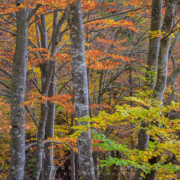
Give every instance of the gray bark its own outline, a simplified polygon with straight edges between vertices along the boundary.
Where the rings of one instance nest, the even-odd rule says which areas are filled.
[[[72,72],[74,88],[75,110],[74,109],[75,117],[80,118],[87,117],[88,115],[88,91],[87,74],[85,57],[84,34],[83,24],[82,20],[81,1],[77,0],[75,3],[70,6],[69,15],[69,21],[70,33],[71,43],[72,65]],[[93,162],[92,151],[91,138],[90,129],[88,129],[88,132],[82,132],[80,136],[78,138],[78,153],[79,165],[80,175],[82,180],[95,180],[94,166]],[[90,124],[87,122],[81,122],[77,124],[84,125]]]
[[[165,85],[169,86],[174,80],[175,82],[175,80],[180,73],[180,66],[179,66],[168,76],[167,80],[167,84]]]
[[[178,1],[172,0],[167,0],[165,1],[166,5],[166,9],[163,24],[162,28],[162,32],[165,32],[164,36],[161,40],[160,45],[159,57],[158,61],[158,65],[157,80],[156,85],[154,91],[154,98],[158,100],[158,101],[162,101],[163,99],[164,92],[166,87],[167,75],[168,57],[170,48],[171,36],[170,34],[172,29],[174,14],[176,6]],[[150,173],[145,175],[145,180],[156,180],[157,172],[156,170],[152,169]],[[158,155],[157,157],[151,157],[153,158],[149,159],[149,163],[152,165],[158,162],[161,158],[162,157]],[[154,141],[152,138],[151,141]]]
[[[180,36],[180,29],[177,34],[176,33],[175,38],[171,46],[169,53],[168,62],[169,62],[174,52],[176,46],[179,40]]]
[[[170,47],[171,37],[170,35],[173,23],[174,14],[175,8],[177,4],[178,1],[172,0],[166,0],[166,10],[164,19],[163,23],[162,32],[165,32],[165,34],[163,38],[161,40],[160,45],[159,58],[158,63],[157,80],[156,85],[154,91],[154,98],[158,100],[158,101],[162,101],[163,99],[164,92],[166,87],[167,77],[167,73],[168,59],[169,51]],[[166,35],[169,34],[169,36]]]
[[[13,65],[11,95],[11,127],[12,125],[11,134],[11,143],[10,147],[11,161],[9,170],[7,180],[23,180],[24,173],[25,155],[25,126],[24,128],[25,122],[25,107],[20,105],[25,102],[24,101],[26,83],[27,61],[27,56],[28,34],[28,21],[26,21],[28,17],[29,10],[27,9],[22,9],[16,13],[17,23],[17,30],[16,47]],[[25,1],[16,2],[17,6],[19,4],[17,3],[22,3]]]
[[[39,179],[42,167],[42,151],[44,147],[43,146],[43,141],[45,137],[45,127],[46,129],[46,138],[55,136],[54,135],[54,130],[55,108],[55,104],[46,102],[45,104],[41,103],[41,119],[39,124],[38,133],[38,138],[36,148],[36,170],[34,178]],[[56,68],[56,64],[55,60],[51,61],[47,61],[42,67],[42,76],[44,80],[42,82],[42,94],[45,96],[51,96],[55,95],[55,83],[56,79],[55,76]],[[58,49],[58,44],[61,39],[59,38],[61,30],[62,25],[64,22],[66,18],[65,13],[62,17],[58,22],[58,11],[54,11],[53,24],[52,41],[51,58],[54,59],[57,53]],[[53,172],[53,156],[51,152],[53,152],[52,143],[48,143],[45,147],[45,158],[42,175],[41,178],[44,179],[51,179]],[[42,20],[42,24],[40,32],[43,33],[40,35],[46,39],[42,39],[41,43],[42,47],[47,48],[47,44],[46,27],[45,16]]]
[[[154,89],[155,85],[156,78],[155,74],[157,70],[157,64],[158,60],[159,48],[160,41],[158,37],[154,37],[152,40],[150,36],[149,45],[148,57],[147,66],[148,66],[146,70],[147,70],[146,77],[146,85],[153,89]],[[162,14],[162,0],[153,0],[152,2],[152,6],[151,23],[151,31],[156,31],[161,30]]]
[[[94,164],[95,172],[95,176],[96,180],[99,180],[99,166],[98,166],[99,152],[97,151],[95,152],[94,153]]]
[[[145,151],[148,146],[149,142],[149,135],[146,134],[146,129],[144,128],[148,127],[148,124],[144,122],[141,122],[141,126],[138,137],[138,144],[137,149],[144,151]],[[141,177],[140,172],[141,174],[141,170],[139,169],[137,169],[135,175],[134,180],[136,180]]]
[[[146,70],[147,70],[146,75],[146,85],[152,89],[154,89],[155,85],[156,78],[155,74],[157,69],[158,56],[159,52],[159,47],[160,41],[158,37],[156,38],[151,39],[151,37],[150,36],[149,46],[148,57],[147,66],[148,66]],[[151,25],[151,31],[156,31],[161,30],[162,12],[162,0],[153,0],[152,3]],[[148,127],[148,123],[144,122],[141,122],[141,126],[138,137],[138,144],[137,149],[145,151],[148,146],[149,142],[149,135],[146,134],[146,129],[144,128]],[[141,177],[140,172],[141,174],[141,170],[139,169],[137,169],[135,175],[134,180],[136,180]]]
[[[47,180],[51,180],[51,178],[53,175],[54,168],[53,159],[53,143],[48,143],[44,145],[44,150],[45,156],[43,165],[42,178],[41,178],[42,180],[46,179]],[[46,126],[45,131],[45,139],[52,138],[54,137],[54,130],[55,112],[55,104],[53,103],[48,102],[48,110]],[[56,92],[55,91],[55,84],[56,79],[55,75],[53,75],[52,80],[53,83],[51,83],[48,95],[50,97],[54,96]],[[54,70],[55,72],[55,69]]]
[[[179,74],[180,72],[180,67],[179,65],[176,69],[176,65],[175,68],[172,73],[168,76],[167,81],[166,87],[167,86],[168,86],[173,83]],[[169,53],[168,62],[169,62],[172,57],[173,59],[173,56],[174,50],[179,39],[180,35],[180,30],[176,35],[176,36],[171,46]]]
[[[42,180],[46,179],[47,180],[51,180],[53,175],[54,170],[53,157],[53,145],[52,143],[48,143],[44,145],[44,150],[45,156],[43,164],[43,168],[41,178]],[[54,130],[55,112],[55,104],[53,103],[48,102],[47,104],[48,106],[48,111],[46,123],[45,132],[45,139],[52,138],[54,137]],[[52,79],[51,80],[52,83],[50,85],[48,95],[50,97],[54,96],[56,94],[55,87],[56,78],[55,74],[56,70],[56,63],[54,63]],[[54,13],[53,22],[53,31],[52,36],[53,40],[56,36],[56,33],[58,21],[58,12],[56,12]],[[52,48],[56,48],[55,43],[54,41],[53,44]],[[47,40],[45,43],[47,44]],[[53,52],[53,49],[52,50]]]
[[[38,135],[36,149],[36,165],[35,163],[36,169],[34,179],[40,180],[39,179],[42,167],[42,157],[43,143],[45,136],[45,130],[47,118],[48,112],[48,107],[47,102],[41,104],[41,119],[39,125],[38,131]],[[46,64],[45,71],[45,75],[44,73],[45,78],[42,89],[42,93],[44,96],[48,96],[48,93],[51,81],[52,76],[53,76],[55,64],[55,61],[48,61]],[[56,39],[57,38],[53,38],[52,49],[51,54],[51,58],[55,58],[55,56],[57,52],[57,44]],[[56,32],[54,29],[57,25],[55,21],[53,23],[53,35],[54,37],[56,36]],[[54,12],[54,19],[56,19],[56,15],[58,18],[58,13],[56,12]]]
[[[46,179],[47,180],[51,180],[51,178],[53,175],[54,170],[53,157],[53,145],[52,143],[48,143],[44,145],[45,152],[45,156],[43,169],[42,174],[42,180]],[[54,13],[53,23],[52,42],[52,53],[54,57],[55,57],[58,51],[57,47],[60,40],[59,38],[61,30],[61,28],[66,18],[65,14],[63,15],[59,21],[58,20],[58,11]],[[53,103],[48,102],[48,112],[46,125],[45,132],[45,139],[52,138],[54,137],[54,131],[55,113],[55,104]],[[50,97],[54,96],[56,93],[56,77],[55,72],[56,74],[56,68],[57,64],[55,61],[53,68],[53,75],[52,77],[48,95]]]
[[[71,180],[75,180],[75,172],[76,174],[75,169],[75,152],[70,152],[73,153],[71,157],[70,163],[71,167]]]

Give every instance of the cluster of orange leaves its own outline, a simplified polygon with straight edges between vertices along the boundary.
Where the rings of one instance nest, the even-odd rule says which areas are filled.
[[[27,96],[29,100],[22,104],[23,105],[28,105],[33,106],[33,104],[38,103],[46,103],[48,101],[61,105],[64,107],[66,107],[67,110],[68,108],[68,110],[72,108],[70,104],[66,102],[68,101],[68,100],[72,98],[72,96],[68,94],[61,95],[57,94],[51,97],[48,97],[44,96],[37,92],[35,92],[27,94]]]

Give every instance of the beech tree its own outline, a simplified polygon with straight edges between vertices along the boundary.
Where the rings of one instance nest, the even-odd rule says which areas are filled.
[[[10,148],[11,152],[11,159],[10,170],[9,170],[7,179],[11,180],[12,179],[19,179],[19,180],[23,179],[24,174],[25,156],[25,127],[24,129],[25,123],[25,110],[24,105],[22,105],[24,102],[26,84],[27,62],[27,57],[28,35],[28,24],[31,17],[40,6],[38,6],[31,13],[29,8],[22,9],[20,10],[16,13],[17,29],[16,47],[13,65],[12,75],[11,96],[11,127],[12,125],[11,134],[11,144]],[[16,6],[19,6],[25,2],[24,0],[17,0],[16,2]]]
[[[72,66],[72,72],[74,88],[75,107],[74,108],[75,117],[80,118],[88,117],[89,112],[88,107],[88,93],[87,74],[86,65],[85,54],[84,37],[84,33],[82,17],[81,6],[81,2],[82,1],[78,0],[74,4],[70,5],[69,16],[69,22],[68,22],[70,29],[71,44]],[[78,138],[78,150],[79,166],[81,178],[84,180],[86,180],[90,179],[95,180],[95,176],[93,160],[92,153],[91,136],[90,129],[89,127],[88,132],[82,132],[80,136]],[[79,125],[85,125],[90,124],[86,122],[79,123]]]
[[[8,174],[8,178],[9,180],[13,179],[17,179],[22,180],[24,175],[25,155],[25,126],[24,128],[25,122],[25,107],[20,105],[25,102],[24,101],[26,83],[27,63],[27,57],[28,35],[28,22],[27,20],[29,11],[28,9],[24,9],[16,13],[17,25],[16,51],[15,54],[13,66],[12,78],[11,97],[11,127],[12,125],[11,134],[11,164],[10,169]],[[18,6],[25,1],[17,1],[16,4]]]

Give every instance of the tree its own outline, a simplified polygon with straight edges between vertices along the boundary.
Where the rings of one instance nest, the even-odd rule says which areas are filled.
[[[88,116],[89,113],[88,108],[88,93],[87,74],[86,67],[85,54],[84,37],[84,33],[82,17],[81,6],[81,2],[82,1],[78,0],[75,3],[70,5],[69,16],[69,22],[71,42],[72,67],[72,74],[73,78],[74,90],[75,107],[74,109],[75,117],[79,118],[83,118]],[[93,161],[92,153],[91,136],[90,129],[89,127],[88,132],[82,132],[80,136],[78,138],[78,151],[79,165],[80,173],[82,180],[88,180],[90,179],[95,180],[94,166]],[[81,125],[87,125],[90,123],[84,122],[82,122],[78,124]]]
[[[20,10],[16,14],[17,24],[17,28],[16,49],[14,59],[12,76],[11,97],[11,127],[12,125],[11,134],[11,163],[10,168],[8,174],[8,180],[16,179],[18,180],[22,180],[24,175],[25,155],[25,126],[24,128],[25,122],[25,107],[20,105],[24,103],[25,90],[26,86],[27,61],[27,57],[28,35],[28,23],[27,19],[28,19],[29,10],[28,8]],[[16,6],[22,5],[20,4],[26,2],[22,0],[23,1],[16,1]]]

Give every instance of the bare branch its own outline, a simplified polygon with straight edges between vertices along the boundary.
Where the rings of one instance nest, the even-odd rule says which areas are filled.
[[[68,40],[66,40],[63,44],[58,47],[57,51],[61,50],[63,46],[67,44],[70,40],[69,38]]]
[[[36,118],[31,112],[28,106],[26,105],[25,104],[25,109],[26,109],[30,116],[33,120],[37,128],[38,128],[39,124],[37,119]]]
[[[31,76],[28,76],[33,82],[40,94],[42,94],[42,93],[38,85],[35,81]]]
[[[0,28],[0,30],[7,32],[15,36],[17,35],[17,34],[13,32],[3,28]]]
[[[127,13],[140,10],[141,9],[143,8],[136,8],[136,9],[123,12],[113,14],[102,17],[93,19],[92,20],[88,20],[83,23],[84,24],[95,21],[100,20],[111,17],[118,15],[126,14]]]
[[[0,96],[6,96],[11,98],[11,96],[7,94],[0,93]]]
[[[43,145],[49,143],[63,144],[65,144],[64,142],[61,142],[53,140],[47,140],[43,142]],[[32,143],[26,146],[25,150],[27,150],[31,147],[37,144],[36,142],[34,143]],[[66,145],[67,145],[68,144],[66,144]]]
[[[16,27],[16,25],[11,21],[10,21],[2,16],[1,14],[0,17],[2,17],[2,19],[3,19],[7,22],[11,24]]]
[[[12,78],[12,74],[10,73],[6,70],[0,67],[0,71],[4,72],[6,74],[11,78]]]
[[[32,10],[31,15],[30,13],[26,21],[30,21],[32,17],[42,5],[43,4],[39,4]]]
[[[6,88],[11,89],[10,86],[3,81],[0,80],[0,84],[1,84],[6,87]]]

